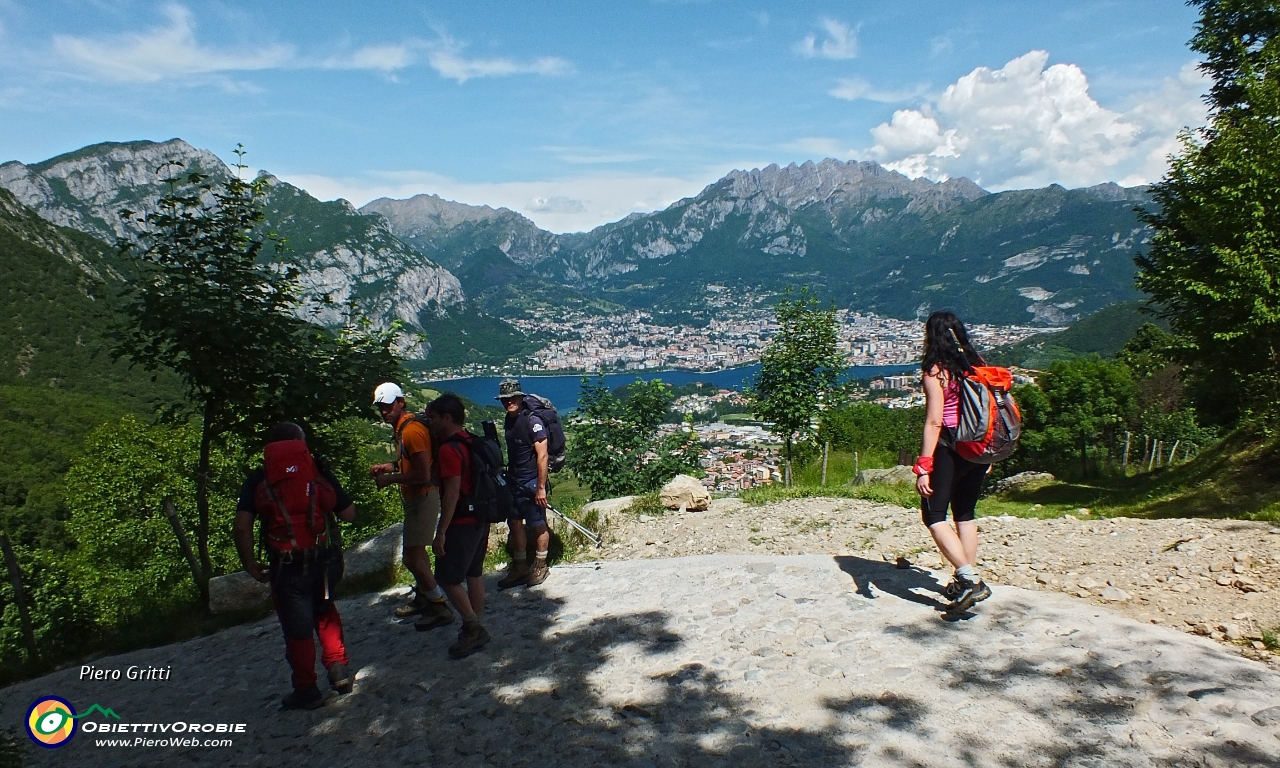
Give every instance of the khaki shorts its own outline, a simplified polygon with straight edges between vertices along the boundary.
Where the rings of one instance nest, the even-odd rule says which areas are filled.
[[[420,547],[429,547],[434,543],[441,507],[440,497],[438,488],[433,488],[426,494],[410,498],[402,497],[405,511],[405,519],[403,529],[403,548]]]

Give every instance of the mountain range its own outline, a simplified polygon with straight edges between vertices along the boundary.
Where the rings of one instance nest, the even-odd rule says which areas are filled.
[[[1070,191],[1061,187],[990,193],[966,179],[911,179],[871,162],[828,161],[733,172],[699,192],[658,212],[635,214],[584,233],[552,234],[513,210],[451,202],[434,195],[375,200],[357,210],[345,200],[324,202],[266,173],[268,227],[285,238],[321,323],[339,325],[348,304],[382,328],[398,321],[425,342],[408,337],[404,350],[421,369],[502,360],[523,354],[533,344],[504,320],[541,305],[569,305],[601,312],[624,308],[674,312],[701,311],[711,285],[769,294],[802,283],[843,307],[908,318],[945,305],[978,322],[1062,324],[1116,302],[1134,298],[1132,255],[1147,239],[1133,207],[1150,204],[1146,189],[1106,185]],[[175,140],[97,144],[29,166],[15,161],[0,165],[0,188],[48,223],[92,237],[107,252],[118,239],[136,235],[119,211],[151,211],[175,172],[198,171],[219,179],[236,172],[212,153]],[[322,308],[316,301],[324,294],[334,302]]]

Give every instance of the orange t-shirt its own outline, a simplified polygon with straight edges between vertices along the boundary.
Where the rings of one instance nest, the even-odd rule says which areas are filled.
[[[422,452],[431,455],[431,439],[427,429],[421,422],[411,421],[413,414],[405,413],[396,425],[396,444],[399,472],[403,474],[414,471],[410,456]],[[400,489],[403,496],[413,498],[424,495],[434,487],[430,481],[419,484],[401,484]]]

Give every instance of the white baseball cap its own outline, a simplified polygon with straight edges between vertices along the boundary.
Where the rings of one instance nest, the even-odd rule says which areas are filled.
[[[393,404],[396,400],[404,397],[404,393],[398,385],[389,381],[378,386],[375,391],[373,405],[386,404]]]

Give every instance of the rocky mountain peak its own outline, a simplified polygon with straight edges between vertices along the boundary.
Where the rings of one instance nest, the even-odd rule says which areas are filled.
[[[386,217],[396,231],[421,231],[429,229],[450,230],[467,223],[496,220],[508,217],[528,221],[525,217],[506,208],[493,208],[487,205],[477,206],[446,200],[435,194],[421,194],[405,199],[380,198],[368,203],[359,210],[365,213],[376,213]]]
[[[792,211],[816,202],[828,205],[857,205],[878,199],[909,198],[915,206],[941,210],[989,194],[969,180],[961,178],[939,183],[922,178],[914,179],[870,161],[844,161],[828,158],[816,163],[809,161],[798,165],[794,163],[784,167],[773,164],[762,169],[734,170],[702,192],[699,198],[724,195],[742,199],[762,197]]]
[[[76,229],[108,241],[113,241],[129,233],[119,213],[123,209],[145,210],[152,191],[172,175],[195,171],[216,175],[228,175],[230,169],[211,151],[197,149],[179,138],[160,143],[145,141],[96,144],[28,166],[16,161],[0,164],[0,185],[10,191],[24,204],[52,223]]]

